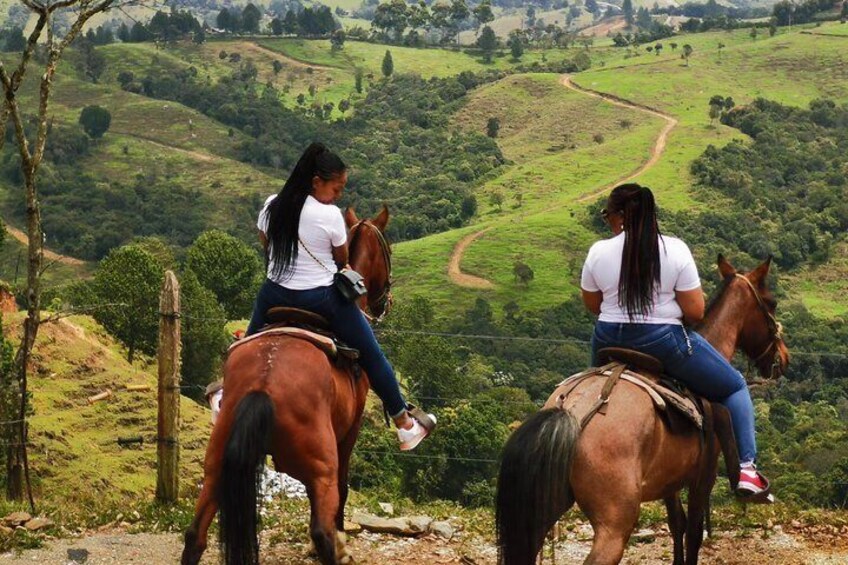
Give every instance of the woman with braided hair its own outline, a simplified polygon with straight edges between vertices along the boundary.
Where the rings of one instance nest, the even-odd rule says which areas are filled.
[[[654,196],[649,188],[630,183],[618,186],[611,193],[602,215],[614,234],[612,238],[598,241],[591,247],[583,267],[581,282],[583,300],[588,310],[599,316],[592,339],[593,365],[598,365],[598,350],[607,347],[625,347],[654,356],[662,362],[668,374],[683,383],[697,394],[724,405],[730,412],[741,462],[741,472],[736,494],[747,497],[765,491],[768,483],[754,465],[757,453],[754,423],[754,409],[744,377],[706,340],[685,325],[695,325],[704,317],[705,303],[697,268],[689,248],[683,241],[660,233]]]

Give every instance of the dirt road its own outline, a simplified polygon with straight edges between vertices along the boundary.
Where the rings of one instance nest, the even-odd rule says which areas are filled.
[[[42,549],[25,551],[20,555],[0,554],[0,565],[20,565],[37,563],[47,565],[70,565],[84,562],[88,565],[172,565],[179,562],[182,545],[181,536],[174,534],[131,534],[116,531],[91,534],[81,538],[53,541]],[[786,533],[778,528],[767,532],[761,531],[745,534],[738,532],[720,532],[713,538],[705,541],[700,562],[704,565],[750,565],[770,563],[777,565],[844,565],[848,563],[848,539],[843,543],[825,543],[802,539],[798,533]],[[408,563],[441,564],[494,565],[496,561],[496,549],[492,544],[471,538],[465,539],[461,532],[451,542],[430,536],[421,539],[401,538],[385,535],[362,533],[352,537],[350,543],[358,564],[400,565]],[[652,543],[630,544],[622,564],[666,564],[670,562],[671,541],[667,534],[660,532]],[[268,564],[293,565],[317,563],[308,557],[305,543],[267,545],[263,543],[262,562]],[[589,552],[590,542],[578,533],[573,533],[556,547],[554,563],[558,565],[578,565]],[[200,565],[219,564],[215,543],[210,543],[210,547]],[[549,557],[543,562],[552,563]],[[265,539],[274,533],[268,532]]]
[[[678,123],[677,119],[670,115],[655,109],[639,105],[617,97],[575,85],[568,74],[561,77],[561,84],[567,88],[586,95],[602,99],[611,104],[625,108],[636,110],[663,119],[666,123],[658,135],[651,149],[649,158],[636,169],[608,184],[580,197],[577,201],[581,203],[589,202],[606,193],[619,184],[625,183],[633,180],[655,166],[661,157],[666,147],[668,136]],[[461,267],[462,258],[469,246],[477,239],[494,228],[490,227],[464,237],[455,247],[450,258],[448,272],[450,278],[453,283],[464,288],[483,289],[489,289],[494,288],[494,284],[489,280],[462,272]]]

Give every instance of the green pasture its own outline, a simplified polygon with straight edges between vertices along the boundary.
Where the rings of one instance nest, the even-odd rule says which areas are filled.
[[[594,236],[581,225],[586,205],[576,199],[606,187],[639,166],[646,158],[663,124],[662,120],[568,91],[555,95],[555,77],[534,77],[533,88],[528,88],[529,77],[520,75],[479,89],[455,118],[457,126],[483,131],[490,114],[501,118],[500,146],[514,164],[478,189],[479,223],[455,235],[443,234],[397,245],[400,296],[404,291],[404,280],[416,279],[415,292],[424,291],[447,311],[468,307],[465,297],[486,296],[496,308],[513,299],[523,308],[543,308],[563,301],[566,294],[576,292],[582,259]],[[678,57],[667,53],[630,58],[625,67],[613,68],[612,48],[591,48],[592,56],[605,63],[572,77],[577,85],[667,112],[679,120],[657,165],[636,178],[654,189],[663,208],[681,211],[727,204],[722,198],[694,188],[689,166],[709,144],[720,146],[744,135],[733,129],[709,122],[708,101],[713,94],[730,95],[740,105],[760,96],[801,107],[820,96],[848,100],[848,53],[840,38],[809,35],[805,28],[752,40],[746,31],[686,35],[672,39],[681,46],[687,42],[695,48],[688,67]],[[837,263],[819,266],[813,283],[805,272],[792,278],[788,284],[818,315],[844,315],[844,276],[833,276],[840,271]],[[462,261],[462,271],[494,281],[494,290],[464,290],[447,281],[447,266],[453,247],[464,235],[490,226],[494,227],[469,247]],[[576,139],[589,140],[596,129],[606,138],[602,144],[582,143],[576,149],[550,152],[558,135],[569,133]],[[530,265],[536,277],[526,288],[515,281],[511,270],[518,259]],[[492,192],[500,192],[505,198],[499,210],[489,199]],[[623,118],[634,122],[626,132],[618,125]],[[719,58],[717,41],[726,44]],[[840,24],[817,27],[827,31]],[[650,64],[636,64],[631,59],[640,59]],[[514,195],[522,193],[521,206]]]
[[[34,414],[29,421],[32,445],[29,454],[36,498],[50,506],[57,505],[60,519],[68,519],[66,513],[79,512],[80,507],[93,514],[132,501],[148,500],[156,490],[157,380],[155,360],[143,357],[131,365],[126,360],[126,352],[92,318],[76,316],[41,326],[36,346],[38,353],[30,383]],[[181,492],[186,495],[196,492],[202,477],[201,466],[211,425],[208,409],[183,396],[181,400],[180,463]],[[118,446],[117,439],[141,437],[144,444],[126,447]],[[87,398],[110,389],[114,394],[106,400],[90,404]],[[127,392],[126,385],[149,385],[147,391]],[[22,321],[22,313],[3,320],[12,327]]]

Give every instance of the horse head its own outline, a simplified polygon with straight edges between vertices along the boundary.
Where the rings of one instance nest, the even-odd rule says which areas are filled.
[[[783,329],[775,315],[777,302],[767,285],[767,278],[772,258],[770,257],[756,268],[748,273],[740,273],[720,254],[718,260],[719,271],[724,280],[722,295],[731,299],[736,312],[744,321],[740,335],[738,345],[765,378],[776,378],[784,373],[790,361],[789,352],[783,338]]]
[[[368,294],[360,299],[360,308],[370,321],[379,322],[388,314],[393,300],[391,290],[392,278],[391,247],[384,234],[390,218],[388,209],[385,205],[382,210],[375,218],[360,220],[352,208],[346,209],[344,216],[348,231],[350,265],[365,278]]]

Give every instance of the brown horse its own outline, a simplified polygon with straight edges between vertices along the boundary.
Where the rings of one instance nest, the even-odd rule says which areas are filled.
[[[224,365],[225,391],[220,414],[212,432],[205,457],[203,485],[192,524],[186,533],[182,565],[197,565],[207,545],[208,528],[219,510],[220,540],[225,564],[250,565],[258,563],[257,514],[257,477],[268,453],[272,456],[276,470],[287,473],[305,484],[311,505],[311,537],[322,565],[353,562],[344,545],[343,520],[350,457],[359,432],[369,384],[364,375],[358,378],[351,371],[336,367],[318,347],[304,340],[282,335],[260,335],[232,350]],[[368,280],[367,306],[374,315],[381,316],[388,302],[390,276],[389,249],[383,233],[390,217],[386,208],[373,220],[359,221],[352,210],[345,211],[345,219],[349,232],[351,266]]]
[[[669,512],[669,525],[674,541],[674,565],[696,564],[703,535],[704,515],[716,477],[719,447],[715,436],[704,441],[693,425],[689,431],[672,433],[665,419],[659,416],[649,396],[634,384],[621,380],[611,396],[604,416],[596,415],[582,431],[571,411],[556,408],[556,391],[543,409],[523,423],[505,445],[498,483],[496,521],[501,565],[534,565],[548,531],[575,501],[588,518],[594,530],[593,545],[585,564],[615,564],[621,560],[627,541],[638,521],[641,502],[663,499]],[[748,274],[740,274],[720,255],[719,270],[724,279],[723,288],[708,310],[699,332],[729,360],[738,347],[752,359],[764,377],[784,370],[790,358],[774,315],[776,304],[766,285],[770,259]],[[689,491],[689,514],[687,522],[678,494],[685,486]],[[574,402],[593,405],[598,395],[585,393]],[[685,560],[683,543],[684,531],[686,539]]]

